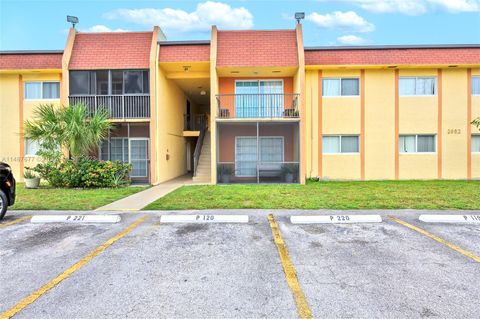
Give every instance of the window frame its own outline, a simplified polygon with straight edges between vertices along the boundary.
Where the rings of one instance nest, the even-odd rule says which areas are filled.
[[[472,141],[474,136],[479,138],[480,140],[480,133],[474,133],[472,134],[471,135],[471,139]],[[480,149],[477,151],[475,151],[471,149],[470,152],[473,154],[480,154]],[[471,144],[472,146],[472,143]]]
[[[24,140],[24,156],[30,158],[36,158],[40,156],[39,154],[38,156],[38,151],[40,151],[40,143],[38,141],[34,141],[30,139],[25,137]],[[37,143],[38,147],[37,153],[35,154],[27,154],[27,152],[28,146],[27,148],[28,143],[32,143],[33,142]]]
[[[480,96],[480,90],[478,93],[474,93],[473,88],[473,81],[474,79],[478,79],[479,83],[480,81],[480,75],[473,75],[471,81],[471,92],[472,96]]]
[[[436,76],[400,76],[399,79],[398,87],[398,91],[399,97],[434,97],[438,95],[438,77]],[[415,86],[414,90],[416,93],[417,81],[419,79],[424,79],[426,78],[433,78],[434,80],[434,94],[407,94],[403,95],[401,94],[400,83],[402,79],[415,79]]]
[[[51,101],[60,100],[61,89],[60,85],[60,81],[52,80],[47,80],[45,81],[24,81],[23,84],[23,100],[26,101],[31,101],[46,100]],[[44,98],[43,96],[44,94],[43,89],[44,83],[58,83],[59,87],[59,94],[58,98]],[[26,85],[30,83],[40,83],[40,89],[41,97],[39,98],[26,98],[25,93],[26,95]]]
[[[361,142],[360,135],[358,134],[324,134],[326,135],[322,135],[322,155],[358,155],[360,154],[361,146]],[[358,152],[342,152],[342,137],[356,137],[358,141]],[[338,146],[339,152],[330,152],[326,153],[323,146],[323,138],[326,137],[339,137],[338,142]]]
[[[360,97],[361,93],[361,85],[360,81],[361,81],[360,77],[328,77],[320,79],[322,80],[322,90],[321,94],[322,98],[351,98]],[[339,80],[340,82],[340,94],[338,95],[331,95],[325,96],[324,93],[324,81],[327,80]],[[342,95],[342,84],[343,80],[357,80],[358,82],[358,95]]]
[[[280,79],[272,78],[271,79],[267,78],[257,78],[259,79],[254,78],[252,79],[235,79],[234,84],[234,94],[244,94],[242,93],[236,93],[237,85],[237,83],[244,82],[257,82],[258,86],[258,88],[257,93],[251,93],[254,94],[263,94],[261,93],[260,92],[260,82],[270,82],[277,81],[282,83],[282,93],[280,94],[285,94],[285,92],[284,79]]]
[[[105,141],[108,143],[107,155],[108,159],[107,161],[111,161],[111,150],[110,141],[113,140],[123,140],[122,143],[122,158],[124,157],[123,150],[124,145],[123,144],[125,141],[126,139],[128,147],[129,148],[129,138],[127,137],[120,137],[116,136],[118,137],[111,137],[104,140]],[[102,152],[101,148],[102,146],[101,142],[98,148],[98,159],[101,159]],[[127,162],[121,161],[125,163],[130,163],[130,153],[129,155],[130,150],[128,149],[127,154],[126,153],[128,161]]]
[[[86,96],[99,96],[103,97],[110,96],[150,96],[150,69],[106,69],[108,70],[102,69],[97,69],[93,70],[69,70],[69,78],[71,72],[76,72],[80,71],[85,72],[93,72],[95,75],[95,82],[93,87],[95,88],[95,94],[70,94],[70,82],[69,85],[69,96],[75,97],[75,96],[79,97]],[[131,72],[133,71],[138,72],[142,72],[142,91],[144,87],[144,80],[143,73],[147,71],[147,78],[149,79],[148,88],[148,93],[125,93],[125,72]],[[98,94],[97,89],[97,84],[98,86],[96,72],[100,71],[108,71],[108,95],[102,95]],[[112,72],[114,71],[118,71],[122,72],[122,94],[112,94],[113,89],[112,86],[113,81]],[[88,87],[91,87],[92,83],[89,83]]]
[[[399,140],[399,148],[400,146],[400,137],[405,136],[403,137],[410,136],[415,136],[415,151],[413,152],[406,152],[398,150],[399,154],[406,155],[416,155],[421,154],[419,155],[426,154],[437,154],[438,145],[436,144],[438,143],[437,134],[399,134],[398,138]],[[435,151],[431,152],[418,152],[418,137],[420,136],[433,136],[434,138],[434,145]]]

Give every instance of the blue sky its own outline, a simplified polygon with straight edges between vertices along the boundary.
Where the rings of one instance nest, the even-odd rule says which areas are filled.
[[[403,44],[480,44],[480,0],[364,0],[260,1],[247,0],[239,1],[161,1],[97,1],[42,1],[0,0],[0,50],[49,49],[63,49],[69,25],[65,18],[67,14],[78,16],[80,21],[77,28],[82,31],[131,31],[150,30],[154,24],[161,25],[170,40],[209,39],[209,26],[214,23],[221,29],[260,29],[293,28],[296,23],[292,18],[295,11],[304,11],[307,18],[303,21],[305,46],[326,45]]]

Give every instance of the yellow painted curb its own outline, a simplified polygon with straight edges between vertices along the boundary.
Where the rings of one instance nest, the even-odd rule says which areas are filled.
[[[280,231],[276,222],[273,215],[269,213],[268,218],[270,226],[272,230],[273,237],[278,251],[287,282],[293,294],[298,313],[301,319],[305,319],[314,318],[305,296],[298,281],[294,266],[289,257],[287,249],[281,235]]]
[[[24,217],[14,220],[10,222],[0,224],[0,228],[4,228],[8,226],[13,225],[28,219],[32,217],[33,216],[28,216]]]
[[[149,216],[145,216],[138,219],[122,231],[98,247],[69,268],[34,292],[0,315],[0,319],[7,319],[12,317],[34,302],[39,298],[57,285],[62,281],[67,278],[87,264],[94,258],[105,250],[114,243],[132,231],[147,219]]]
[[[467,257],[472,259],[477,262],[480,262],[480,256],[478,256],[469,251],[466,250],[435,235],[419,227],[415,226],[395,217],[391,216],[386,216],[390,219],[406,227],[416,231],[442,244],[454,250]]]

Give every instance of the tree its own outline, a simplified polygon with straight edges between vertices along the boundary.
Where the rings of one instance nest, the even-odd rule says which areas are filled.
[[[52,104],[44,104],[38,106],[34,112],[34,120],[26,121],[24,125],[25,136],[40,143],[40,155],[48,160],[61,159],[61,150],[66,149],[70,157],[76,157],[87,154],[98,146],[102,140],[106,138],[111,125],[108,119],[108,115],[106,111],[100,110],[90,117],[84,104],[76,104],[61,108]]]

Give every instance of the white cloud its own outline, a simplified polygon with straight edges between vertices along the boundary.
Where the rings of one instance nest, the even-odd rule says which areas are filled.
[[[364,44],[369,42],[365,39],[364,38],[353,35],[344,35],[346,36],[341,36],[337,38],[337,41],[342,44],[349,45],[359,45]]]
[[[324,28],[334,28],[341,29],[346,31],[361,32],[371,32],[375,30],[375,26],[353,11],[343,12],[339,11],[335,11],[324,15],[314,12],[310,14],[306,17],[307,20],[312,22],[318,26]]]
[[[354,4],[368,11],[378,13],[400,13],[410,15],[420,15],[425,13],[432,9],[438,9],[450,12],[471,12],[480,11],[480,0],[318,0],[322,2],[341,2]]]
[[[251,13],[243,7],[233,8],[229,5],[221,2],[206,1],[198,4],[195,11],[189,12],[180,9],[166,8],[160,9],[152,8],[130,9],[118,9],[106,13],[104,17],[108,19],[121,19],[130,22],[149,26],[158,25],[165,31],[185,32],[198,31],[200,32],[209,31],[212,25],[216,25],[220,28],[227,29],[251,29],[253,26],[253,17]]]
[[[433,5],[435,5],[441,8],[451,12],[473,12],[480,11],[480,0],[426,0],[429,2]]]
[[[112,29],[104,25],[95,25],[91,27],[86,29],[83,29],[80,31],[85,32],[128,32],[128,30],[122,29],[120,28],[116,29]]]

